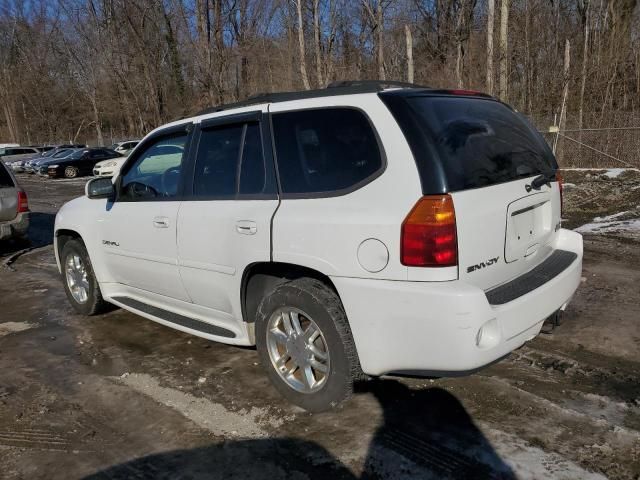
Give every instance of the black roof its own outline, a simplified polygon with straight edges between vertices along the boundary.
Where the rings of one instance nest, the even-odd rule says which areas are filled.
[[[342,95],[347,95],[363,93],[374,93],[379,92],[387,88],[397,87],[411,89],[429,89],[427,87],[400,81],[362,80],[358,81],[340,81],[331,83],[324,89],[319,89],[302,91],[286,92],[266,93],[254,95],[243,101],[211,107],[198,112],[196,116],[232,109],[258,104],[283,102],[288,101]]]

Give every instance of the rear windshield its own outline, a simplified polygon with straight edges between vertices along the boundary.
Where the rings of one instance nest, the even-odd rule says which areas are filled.
[[[12,178],[6,169],[4,165],[0,164],[0,188],[13,187],[14,187],[13,179]]]
[[[515,112],[502,103],[488,99],[450,96],[422,96],[407,98],[408,106],[416,118],[434,150],[430,154],[438,157],[449,191],[455,191],[486,186],[555,171],[556,162],[546,142],[522,115]]]

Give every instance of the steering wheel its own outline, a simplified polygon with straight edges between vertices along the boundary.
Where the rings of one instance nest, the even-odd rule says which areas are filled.
[[[181,171],[181,166],[175,166],[169,168],[162,174],[161,179],[161,190],[164,196],[173,196],[177,193],[177,189],[179,178]]]
[[[143,183],[134,181],[125,186],[127,192],[131,196],[135,198],[150,198],[158,196],[158,192],[152,187]]]

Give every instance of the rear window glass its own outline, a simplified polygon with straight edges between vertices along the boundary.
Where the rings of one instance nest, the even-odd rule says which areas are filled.
[[[524,117],[503,104],[492,100],[463,97],[448,97],[426,96],[409,98],[408,102],[412,111],[416,114],[434,146],[445,173],[449,189],[453,191],[486,186],[532,176],[553,171],[556,166],[555,160],[545,141]]]
[[[0,188],[13,187],[14,187],[13,179],[12,178],[6,169],[4,165],[0,164]]]
[[[359,186],[382,169],[383,163],[376,136],[367,118],[359,110],[344,108],[330,108],[278,113],[273,115],[273,129],[281,187],[284,194],[320,194],[330,192],[337,192]]]

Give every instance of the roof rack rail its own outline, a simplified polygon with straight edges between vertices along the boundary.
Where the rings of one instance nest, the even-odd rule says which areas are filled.
[[[233,103],[219,105],[205,109],[197,113],[196,116],[208,114],[236,108],[266,103],[273,103],[304,99],[353,94],[378,92],[388,87],[415,88],[425,89],[426,87],[409,83],[396,81],[368,80],[361,80],[357,81],[340,81],[331,83],[325,88],[320,89],[289,92],[262,93],[251,96],[245,100]]]
[[[380,90],[391,87],[408,88],[417,88],[424,89],[428,87],[412,83],[400,81],[390,80],[352,80],[347,81],[335,81],[326,86],[327,89],[345,87],[365,87],[376,88]]]

